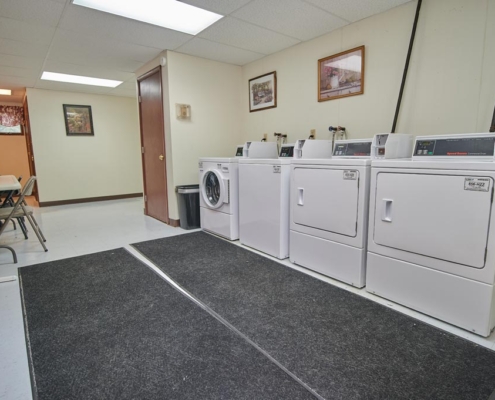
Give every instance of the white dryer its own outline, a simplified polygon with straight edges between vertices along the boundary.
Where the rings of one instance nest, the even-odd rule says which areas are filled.
[[[373,161],[371,176],[372,195],[370,201],[370,207],[367,273],[367,290],[429,315],[487,337],[495,325],[495,236],[494,231],[495,215],[492,211],[495,174],[494,150],[495,144],[495,134],[466,134],[417,137],[412,160],[405,161]]]
[[[371,157],[385,158],[410,157],[412,150],[413,135],[397,134],[380,134],[371,139],[343,140],[336,141],[333,153],[329,152],[324,159],[311,159],[305,156],[292,160],[291,173],[290,255],[291,262],[360,288],[365,286],[366,276],[365,270]]]
[[[236,157],[232,158],[199,158],[199,167],[200,203],[200,216],[202,229],[232,240],[237,240],[239,236],[238,166],[238,159],[243,156],[244,145],[236,147]]]

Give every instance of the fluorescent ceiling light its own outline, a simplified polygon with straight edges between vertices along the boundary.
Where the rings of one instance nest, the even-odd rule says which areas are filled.
[[[4,89],[0,89],[0,95],[11,95],[11,90]]]
[[[224,16],[175,0],[73,0],[73,4],[82,6],[128,18],[159,26],[193,35],[197,34],[223,17]]]
[[[42,75],[41,79],[44,80],[64,82],[71,83],[87,85],[99,86],[110,87],[114,88],[122,83],[122,81],[109,80],[96,78],[64,74],[44,71]]]

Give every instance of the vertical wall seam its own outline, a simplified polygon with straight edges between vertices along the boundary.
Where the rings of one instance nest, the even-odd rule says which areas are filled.
[[[485,55],[486,45],[486,41],[488,26],[489,7],[490,7],[489,0],[486,0],[485,24],[485,28],[484,32],[482,52],[480,72],[479,77],[480,77],[478,97],[477,113],[476,118],[475,126],[473,131],[478,133],[478,128],[480,121],[480,112],[482,92],[483,73],[484,69]],[[482,133],[485,129],[481,129]]]

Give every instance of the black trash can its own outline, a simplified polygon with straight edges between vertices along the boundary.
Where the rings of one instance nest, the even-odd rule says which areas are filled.
[[[187,230],[200,228],[200,217],[199,194],[199,184],[194,185],[181,185],[176,187],[176,191],[178,194],[178,204],[180,223],[180,227]]]

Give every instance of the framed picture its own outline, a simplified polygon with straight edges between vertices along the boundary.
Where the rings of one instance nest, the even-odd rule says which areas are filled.
[[[81,105],[72,105],[64,104],[63,107],[66,130],[67,136],[94,136],[94,132],[92,116],[91,106]]]
[[[276,72],[275,71],[253,78],[249,80],[249,102],[250,112],[258,111],[277,107],[277,85]]]
[[[320,102],[345,97],[363,94],[364,90],[365,45],[324,58],[318,60],[318,101]]]

